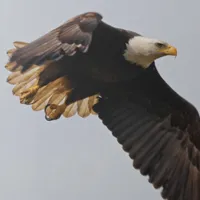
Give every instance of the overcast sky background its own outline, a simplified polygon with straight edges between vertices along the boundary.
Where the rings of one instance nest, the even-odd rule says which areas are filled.
[[[160,72],[165,79],[177,92],[190,101],[200,110],[200,81],[199,77],[200,71],[200,23],[199,0],[170,0],[166,1],[156,0],[125,0],[121,1],[113,0],[58,0],[54,1],[44,0],[0,0],[0,23],[1,27],[0,36],[0,58],[2,67],[0,71],[0,124],[0,200],[67,200],[103,200],[119,200],[123,199],[130,200],[161,200],[159,190],[155,190],[142,175],[132,167],[132,162],[114,138],[97,117],[90,117],[86,119],[82,119],[77,116],[70,119],[63,118],[57,121],[49,122],[45,121],[43,111],[33,112],[29,106],[20,105],[18,98],[12,96],[12,86],[6,83],[8,72],[4,67],[7,60],[6,51],[12,47],[12,42],[16,40],[29,42],[44,34],[77,14],[88,11],[97,11],[103,14],[104,20],[116,26],[129,29],[149,36],[165,40],[174,45],[178,48],[178,55],[176,59],[168,57],[158,60],[157,65]]]

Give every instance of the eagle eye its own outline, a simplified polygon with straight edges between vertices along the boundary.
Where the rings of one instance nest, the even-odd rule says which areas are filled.
[[[165,44],[161,43],[157,42],[159,43],[156,43],[156,46],[159,48],[161,48],[165,46]]]

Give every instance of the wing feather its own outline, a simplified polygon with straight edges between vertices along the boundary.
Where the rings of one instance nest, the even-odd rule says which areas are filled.
[[[88,102],[88,100],[90,99],[86,98],[82,100],[79,100],[77,103],[78,108],[78,112],[79,116],[83,117],[84,118],[90,115],[91,112],[89,107]]]
[[[77,102],[73,103],[67,106],[64,112],[63,111],[63,116],[67,118],[74,116],[77,112],[78,106],[77,107]]]
[[[64,103],[68,96],[71,90],[70,82],[68,81],[67,77],[60,77],[39,88],[37,92],[34,95],[31,101],[25,104],[31,104],[33,110],[37,111],[45,109],[46,105],[53,104],[58,106]],[[23,92],[28,89],[32,87],[38,83],[40,75],[44,70],[44,69],[48,68],[50,62],[45,62],[47,63],[40,66],[34,64],[28,69],[24,72],[19,70],[20,71],[15,71],[10,74],[7,79],[7,82],[14,85],[13,94],[20,97]],[[79,103],[75,102],[69,105],[66,105],[61,114],[65,117],[70,117],[78,113],[82,117],[86,117],[92,114],[97,114],[92,110],[93,105],[97,102],[97,95],[89,97],[82,100],[81,99]],[[29,43],[21,42],[15,42],[14,45],[17,49],[22,48]],[[8,55],[8,56],[12,56],[16,49],[10,49]],[[47,115],[52,115],[53,111],[48,109]],[[23,103],[25,102],[20,102]]]
[[[101,99],[94,108],[102,121],[108,128],[116,138],[133,161],[134,168],[139,169],[142,175],[149,175],[149,181],[156,188],[162,187],[162,198],[170,200],[183,199],[190,200],[188,199],[198,200],[200,197],[200,192],[199,188],[200,184],[200,169],[197,163],[200,161],[200,152],[191,141],[187,130],[183,131],[176,127],[171,127],[171,116],[170,114],[164,117],[161,117],[149,112],[146,108],[129,100],[121,102],[117,102],[113,100],[105,99]],[[196,158],[195,163],[192,157]]]
[[[43,64],[46,60],[56,61],[60,59],[65,55],[70,56],[74,55],[78,51],[86,53],[92,40],[92,34],[93,32],[101,21],[102,17],[100,14],[96,13],[89,12],[77,16],[71,19],[62,25],[36,40],[28,44],[20,42],[16,42],[15,45],[17,49],[11,53],[9,51],[10,58],[10,62],[7,63],[6,68],[11,71],[20,71],[24,72],[34,65],[39,65]]]

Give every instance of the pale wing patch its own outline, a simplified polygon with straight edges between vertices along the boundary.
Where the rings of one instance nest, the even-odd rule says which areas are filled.
[[[35,75],[32,76],[27,80],[20,82],[18,82],[15,86],[12,91],[14,95],[19,96],[20,96],[22,92],[31,87],[37,84],[38,82],[37,75],[33,74]]]
[[[98,95],[94,95],[89,97],[87,98],[89,98],[88,101],[88,106],[90,110],[91,114],[97,115],[96,114],[98,113],[94,112],[93,107],[94,105],[98,103]]]
[[[54,103],[50,103],[45,109],[46,119],[50,121],[50,120],[54,120],[60,118],[61,116],[62,115],[67,118],[74,116],[76,114],[83,118],[87,117],[91,114],[96,114],[93,110],[92,108],[95,103],[97,103],[98,99],[98,95],[91,96],[87,98],[80,100],[69,105],[67,105],[65,104],[65,100],[67,100],[67,93],[65,96],[62,92],[59,98],[57,97],[55,101],[54,99]],[[90,103],[93,102],[93,104]]]
[[[44,70],[45,66],[41,66],[41,67],[34,65],[31,69],[24,73],[19,72],[21,71],[14,72],[9,75],[7,79],[7,82],[11,84],[16,84],[20,82],[26,82],[30,80],[31,78],[36,77]]]
[[[47,116],[53,119],[57,119],[62,115],[67,118],[74,116],[76,114],[84,118],[92,114],[97,114],[92,110],[93,105],[97,103],[98,99],[98,95],[91,96],[73,103],[67,106],[65,103],[71,90],[70,83],[66,77],[61,77],[50,83],[42,87],[36,89],[35,93],[31,97],[30,101],[19,101],[23,104],[31,105],[33,110],[38,111],[46,108],[47,105],[52,105],[45,110]],[[21,71],[22,67],[19,67],[13,71],[13,63],[7,63],[6,68],[13,72],[7,77],[7,82],[15,86],[12,91],[15,96],[21,97],[23,92],[32,87],[37,86],[38,81],[40,73],[46,68],[48,68],[49,61],[40,66],[36,65],[31,66],[28,70],[23,73]],[[28,44],[23,42],[14,42],[15,49],[12,49],[7,52],[8,56],[11,57],[13,52],[15,52],[16,49],[21,48]]]
[[[39,89],[34,98],[34,100],[32,104],[32,109],[36,111],[38,111],[44,109],[45,107],[49,102],[49,101],[54,93],[58,90],[59,86],[60,88],[63,81],[64,77],[57,79],[54,81],[43,87]]]
[[[66,107],[65,112],[64,110],[63,116],[67,118],[74,116],[77,112],[78,106],[77,107],[77,102],[73,103]]]

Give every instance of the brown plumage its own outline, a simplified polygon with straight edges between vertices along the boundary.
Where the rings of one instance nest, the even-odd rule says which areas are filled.
[[[133,161],[133,166],[141,171],[141,175],[149,175],[149,181],[156,188],[162,187],[162,198],[170,200],[200,200],[200,119],[196,108],[171,89],[158,73],[154,61],[146,70],[136,63],[125,60],[124,53],[131,39],[140,35],[131,31],[115,28],[102,21],[102,17],[99,13],[89,12],[75,17],[69,20],[64,24],[31,43],[15,42],[15,49],[8,50],[9,61],[5,67],[11,72],[8,78],[8,82],[14,85],[13,94],[20,97],[21,103],[32,105],[33,110],[40,110],[45,109],[47,120],[56,120],[62,115],[70,117],[77,113],[83,117],[96,113],[116,138]],[[175,51],[169,53],[169,47],[164,43],[156,43],[158,51],[168,48],[168,55],[175,55]],[[144,43],[139,44],[140,48]]]

